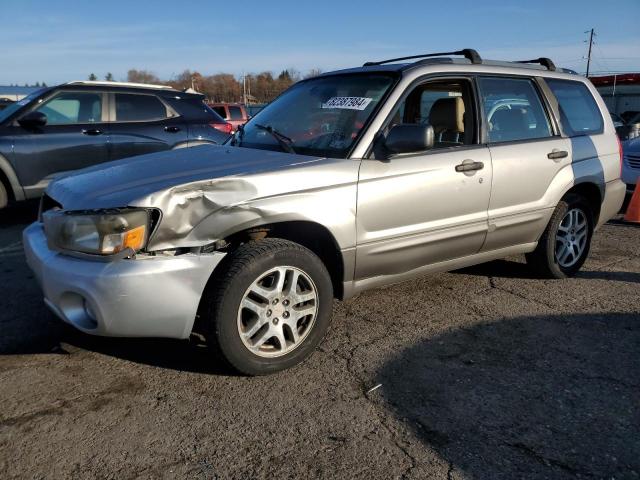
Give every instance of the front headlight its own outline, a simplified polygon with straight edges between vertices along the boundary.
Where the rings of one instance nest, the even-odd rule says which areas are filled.
[[[55,249],[75,251],[89,254],[106,255],[114,254],[130,248],[136,252],[144,247],[148,238],[149,222],[149,214],[148,210],[132,209],[110,210],[102,212],[69,212],[51,211],[43,213],[43,219],[47,238],[51,247]]]

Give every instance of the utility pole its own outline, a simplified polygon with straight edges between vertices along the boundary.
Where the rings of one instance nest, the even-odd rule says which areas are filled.
[[[592,49],[594,33],[593,27],[590,31],[589,45],[587,61],[586,74],[587,79],[589,77],[590,65]]]
[[[244,72],[243,73],[243,102],[246,106],[247,104],[247,91],[246,76]]]

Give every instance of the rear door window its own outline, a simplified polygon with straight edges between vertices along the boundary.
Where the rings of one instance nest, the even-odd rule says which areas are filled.
[[[538,139],[552,136],[552,131],[548,117],[532,80],[519,78],[489,77],[480,77],[479,82],[482,103],[487,124],[487,142],[492,143]]]
[[[552,91],[558,101],[562,125],[565,133],[570,136],[588,135],[602,133],[604,124],[601,112],[588,88],[583,83],[568,80],[550,79],[544,79]]]
[[[94,92],[60,92],[52,98],[48,100],[38,107],[36,111],[43,113],[47,116],[47,125],[84,124],[102,122],[102,94]]]
[[[228,118],[227,117],[226,111],[224,106],[216,106],[212,107],[214,111],[224,119]]]
[[[243,116],[241,107],[236,106],[229,106],[230,118],[232,120],[243,120]]]
[[[148,121],[164,119],[171,116],[163,102],[154,95],[148,95],[121,93],[115,93],[115,110],[116,116],[115,121],[119,122],[136,121]]]

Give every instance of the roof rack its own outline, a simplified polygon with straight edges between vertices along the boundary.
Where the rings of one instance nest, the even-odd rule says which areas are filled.
[[[458,51],[434,53],[395,58],[376,62],[367,62],[362,66],[373,66],[405,60],[417,59],[450,55],[461,55],[470,60],[472,64],[482,64],[482,59],[476,50],[472,49],[463,49]]]
[[[135,87],[139,88],[162,89],[167,89],[174,90],[174,88],[170,86],[164,85],[150,84],[127,82],[103,81],[72,81],[65,84],[68,85],[74,85],[83,84],[88,85],[109,86]]]
[[[557,70],[555,65],[551,59],[544,57],[540,57],[540,58],[529,60],[517,61],[514,63],[523,63],[521,64],[530,63],[536,63],[541,65],[547,68],[547,70],[551,71],[555,71]]]

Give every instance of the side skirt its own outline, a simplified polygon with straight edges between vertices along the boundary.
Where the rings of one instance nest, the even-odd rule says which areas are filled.
[[[502,258],[513,255],[531,252],[535,249],[537,242],[532,242],[508,247],[490,251],[482,252],[472,255],[423,266],[410,271],[392,275],[384,275],[348,282],[344,282],[344,300],[352,297],[368,289],[389,285],[402,282],[429,274],[437,273],[454,270]]]

